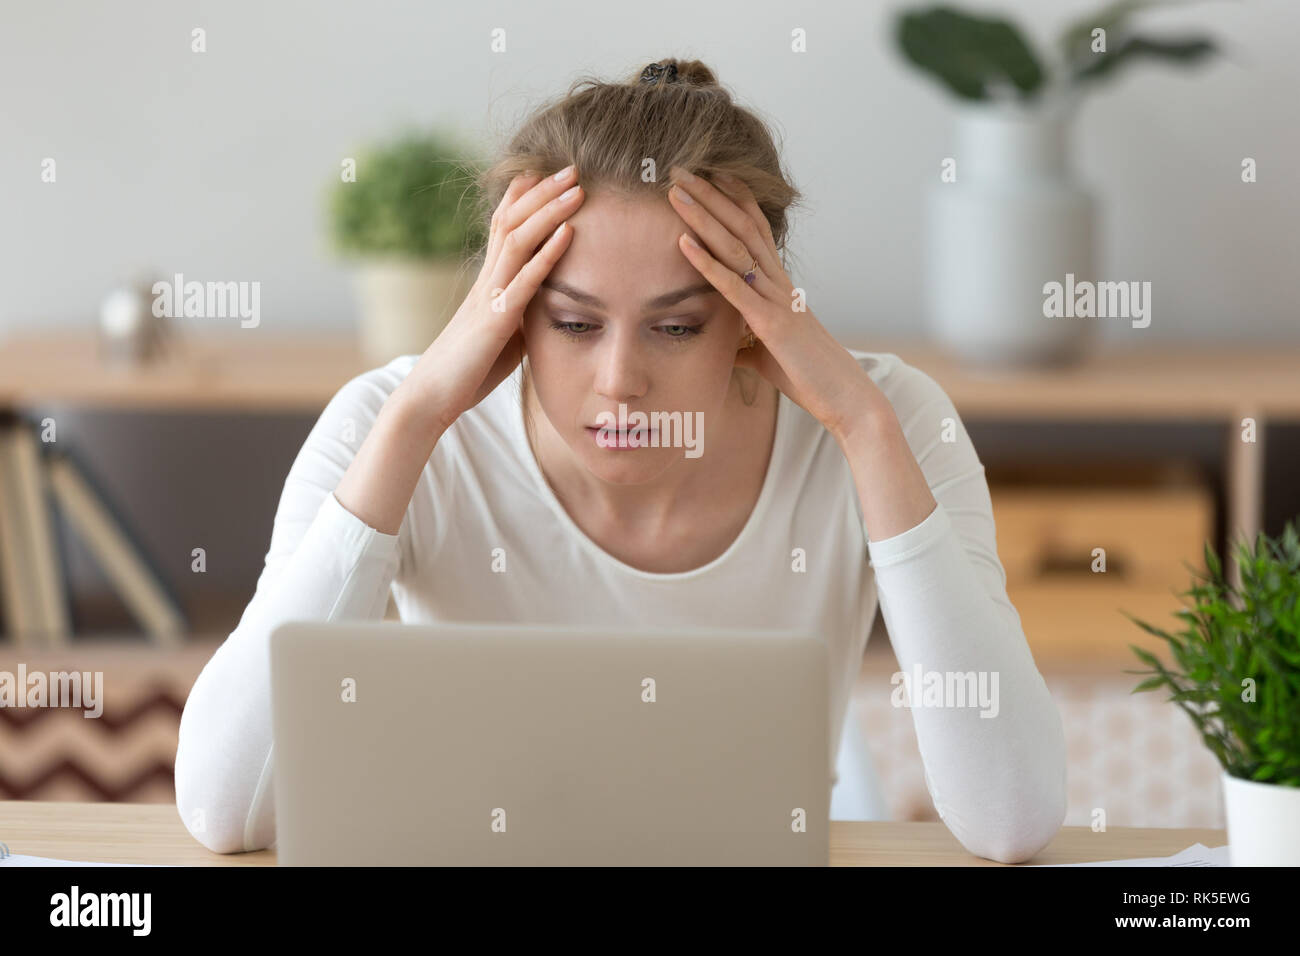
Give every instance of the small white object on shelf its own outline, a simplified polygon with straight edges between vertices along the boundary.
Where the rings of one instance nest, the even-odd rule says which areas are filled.
[[[131,364],[151,361],[162,352],[170,329],[167,317],[154,315],[153,283],[145,280],[129,283],[109,293],[101,304],[99,327],[101,354],[110,360]]]

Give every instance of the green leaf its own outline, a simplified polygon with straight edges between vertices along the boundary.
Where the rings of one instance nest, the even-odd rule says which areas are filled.
[[[1124,611],[1120,611],[1135,624],[1143,630],[1152,635],[1168,639],[1166,632],[1162,630],[1135,618]]]
[[[1072,63],[1091,53],[1092,30],[1099,28],[1104,29],[1109,43],[1110,35],[1119,33],[1126,24],[1130,15],[1141,8],[1156,5],[1157,0],[1119,0],[1100,10],[1076,20],[1061,33],[1058,44],[1066,60]]]
[[[1220,578],[1222,574],[1222,569],[1220,561],[1217,555],[1212,547],[1211,542],[1207,539],[1204,546],[1204,552],[1206,565],[1214,579]]]
[[[1211,40],[1199,37],[1172,41],[1147,39],[1142,37],[1130,37],[1121,42],[1118,48],[1106,52],[1092,55],[1094,59],[1074,72],[1073,79],[1074,83],[1093,82],[1110,74],[1126,61],[1139,58],[1161,59],[1185,65],[1190,65],[1218,50]]]
[[[1150,652],[1135,645],[1129,644],[1131,649],[1139,659],[1150,666],[1157,668],[1161,666],[1159,660]]]
[[[896,34],[900,50],[911,63],[936,77],[960,98],[974,101],[991,99],[996,88],[1009,84],[1018,91],[1022,99],[1031,98],[1044,83],[1045,77],[1038,60],[1014,25],[1003,19],[975,17],[950,7],[936,6],[925,10],[903,13],[898,17]]]

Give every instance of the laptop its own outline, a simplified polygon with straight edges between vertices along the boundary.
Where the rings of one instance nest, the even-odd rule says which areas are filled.
[[[277,863],[298,865],[828,865],[831,774],[828,735],[827,657],[823,641],[806,635],[770,630],[631,631],[481,624],[412,625],[386,622],[283,623],[270,638]]]

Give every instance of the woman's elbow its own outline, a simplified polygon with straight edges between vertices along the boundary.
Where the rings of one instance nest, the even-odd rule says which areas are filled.
[[[1041,851],[1055,838],[1065,820],[1068,804],[1067,772],[1063,746],[1059,761],[1053,761],[1050,767],[1044,765],[1032,781],[1027,781],[1017,795],[1016,812],[1009,817],[1010,825],[989,846],[990,852],[977,854],[1001,863],[1020,863],[1030,860]]]
[[[1000,863],[1015,864],[1029,861],[1049,845],[1059,831],[1066,813],[1065,799],[1058,806],[1046,809],[1036,815],[1020,820],[1014,828],[991,843],[989,851],[980,855]]]
[[[237,776],[233,767],[221,766],[219,761],[213,759],[210,740],[190,740],[183,716],[176,755],[174,779],[177,811],[187,831],[203,846],[216,853],[235,853],[261,849],[270,843],[272,838],[259,842],[261,827],[255,833],[248,826],[254,797],[237,784]]]
[[[176,807],[183,824],[192,837],[210,851],[223,854],[243,852],[261,848],[247,846],[245,839],[246,813],[230,805],[228,795],[220,794],[182,775],[179,769],[176,776]]]

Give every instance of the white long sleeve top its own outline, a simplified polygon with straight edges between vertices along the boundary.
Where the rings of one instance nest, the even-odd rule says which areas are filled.
[[[996,673],[997,715],[977,706],[924,706],[920,686],[911,691],[912,713],[927,787],[942,821],[971,854],[1004,862],[1024,861],[1049,843],[1067,811],[1063,723],[1028,648],[1018,614],[1007,597],[984,469],[951,401],[935,380],[892,354],[850,351],[892,404],[938,505],[920,524],[887,539],[870,541],[848,461],[831,435],[808,413],[781,393],[771,459],[759,498],[743,530],[722,556],[682,573],[646,573],[612,557],[578,528],[545,481],[525,435],[519,369],[444,432],[419,479],[397,535],[382,534],[346,510],[332,494],[387,398],[419,359],[410,354],[353,378],[332,398],[307,437],[286,478],[257,589],[236,627],[197,677],[182,715],[174,774],[178,812],[196,840],[215,852],[250,851],[275,843],[268,635],[286,620],[381,620],[391,593],[404,623],[482,621],[676,629],[713,626],[791,629],[821,635],[828,647],[832,767],[878,604],[903,674]],[[493,573],[492,553],[498,547],[508,556],[509,574]]]

